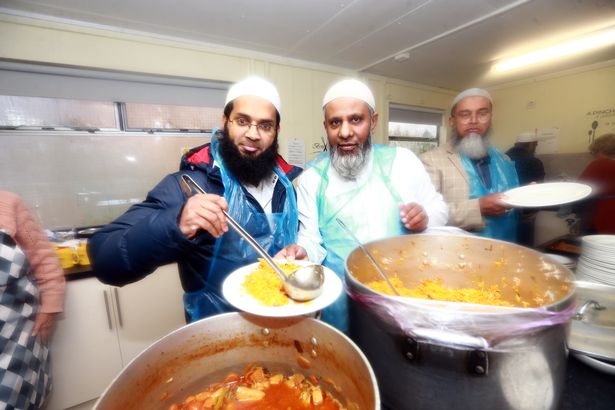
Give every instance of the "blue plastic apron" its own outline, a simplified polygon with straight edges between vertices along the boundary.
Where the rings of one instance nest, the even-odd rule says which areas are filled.
[[[372,169],[369,177],[351,190],[346,192],[326,195],[329,182],[328,172],[331,162],[327,151],[314,160],[313,166],[321,178],[316,197],[318,210],[319,228],[324,248],[327,252],[323,265],[332,269],[340,278],[344,278],[346,257],[356,246],[356,242],[336,223],[336,218],[341,219],[363,243],[400,234],[407,233],[399,217],[399,206],[402,202],[401,197],[393,186],[389,177],[395,157],[396,151],[395,147],[376,145],[372,147]],[[344,293],[336,302],[323,310],[321,318],[343,332],[348,332],[348,316],[347,297]]]
[[[274,171],[283,185],[286,192],[286,197],[282,212],[270,213],[264,213],[249,201],[244,190],[239,182],[227,171],[218,155],[218,135],[214,132],[212,139],[210,152],[220,168],[224,190],[224,196],[229,206],[228,212],[242,227],[252,235],[255,239],[270,255],[274,255],[285,246],[296,242],[296,237],[298,225],[298,215],[294,190],[291,182],[277,164]],[[219,237],[215,242],[213,254],[207,276],[205,287],[199,291],[184,293],[184,304],[191,322],[205,317],[234,310],[223,297],[221,292],[222,284],[228,275],[238,268],[257,261],[259,254],[239,235],[231,227],[228,232]]]
[[[508,160],[498,151],[492,147],[489,147],[488,152],[491,160],[489,168],[491,180],[491,188],[487,189],[483,184],[471,160],[466,155],[460,155],[461,159],[470,181],[470,199],[478,198],[487,194],[501,192],[517,187],[519,184],[514,162]],[[513,242],[516,241],[518,220],[519,216],[517,210],[512,210],[501,216],[485,216],[485,228],[481,231],[474,232],[480,236],[494,238]]]

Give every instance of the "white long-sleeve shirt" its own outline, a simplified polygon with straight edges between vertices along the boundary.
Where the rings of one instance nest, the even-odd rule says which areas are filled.
[[[446,225],[448,217],[448,209],[440,193],[436,191],[423,165],[413,152],[406,149],[397,147],[394,161],[391,170],[390,180],[404,203],[414,202],[420,204],[425,210],[429,218],[428,227],[433,227]],[[297,201],[300,225],[297,244],[306,249],[309,259],[314,262],[321,263],[326,256],[326,252],[322,245],[322,239],[319,228],[317,201],[317,193],[322,178],[315,169],[309,168],[298,178],[297,187]],[[355,180],[346,179],[340,176],[331,165],[328,170],[329,183],[324,194],[328,197],[357,189],[372,173],[373,165],[373,149],[365,166]],[[385,215],[372,213],[364,218],[379,218]],[[377,233],[375,237],[358,239],[365,241],[380,239]],[[376,196],[373,201],[379,201]]]

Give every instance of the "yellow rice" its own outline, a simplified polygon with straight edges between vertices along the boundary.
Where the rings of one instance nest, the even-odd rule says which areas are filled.
[[[245,277],[244,283],[242,285],[245,291],[263,305],[268,306],[281,306],[288,303],[289,299],[285,293],[282,281],[271,267],[263,260],[259,258],[259,263],[256,269]],[[297,269],[299,265],[292,263],[277,263],[284,273],[288,274]]]
[[[452,289],[444,287],[440,278],[423,280],[414,288],[407,288],[399,277],[394,277],[389,280],[394,288],[398,291],[401,296],[446,301],[471,303],[476,304],[503,306],[513,306],[501,298],[501,292],[497,284],[486,288],[483,282],[477,282],[475,288],[466,288]],[[367,286],[376,291],[384,294],[393,295],[393,291],[384,280],[368,282]]]

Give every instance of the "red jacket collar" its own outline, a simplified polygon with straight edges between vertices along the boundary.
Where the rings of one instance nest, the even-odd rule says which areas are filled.
[[[191,154],[187,157],[187,161],[194,164],[203,163],[208,164],[212,164],[212,158],[210,154],[210,146],[209,144],[201,149]],[[276,161],[278,165],[286,175],[292,170],[293,166],[289,164],[279,155],[277,155],[277,159]]]

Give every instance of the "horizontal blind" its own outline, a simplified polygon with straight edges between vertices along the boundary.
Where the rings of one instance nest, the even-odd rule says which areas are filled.
[[[0,95],[24,96],[106,101],[196,106],[223,107],[229,84],[221,82],[167,77],[84,69],[5,62],[0,62]]]
[[[440,126],[442,123],[443,113],[437,112],[423,111],[409,108],[391,107],[389,110],[389,121],[392,122],[405,123],[422,124],[426,124]]]

